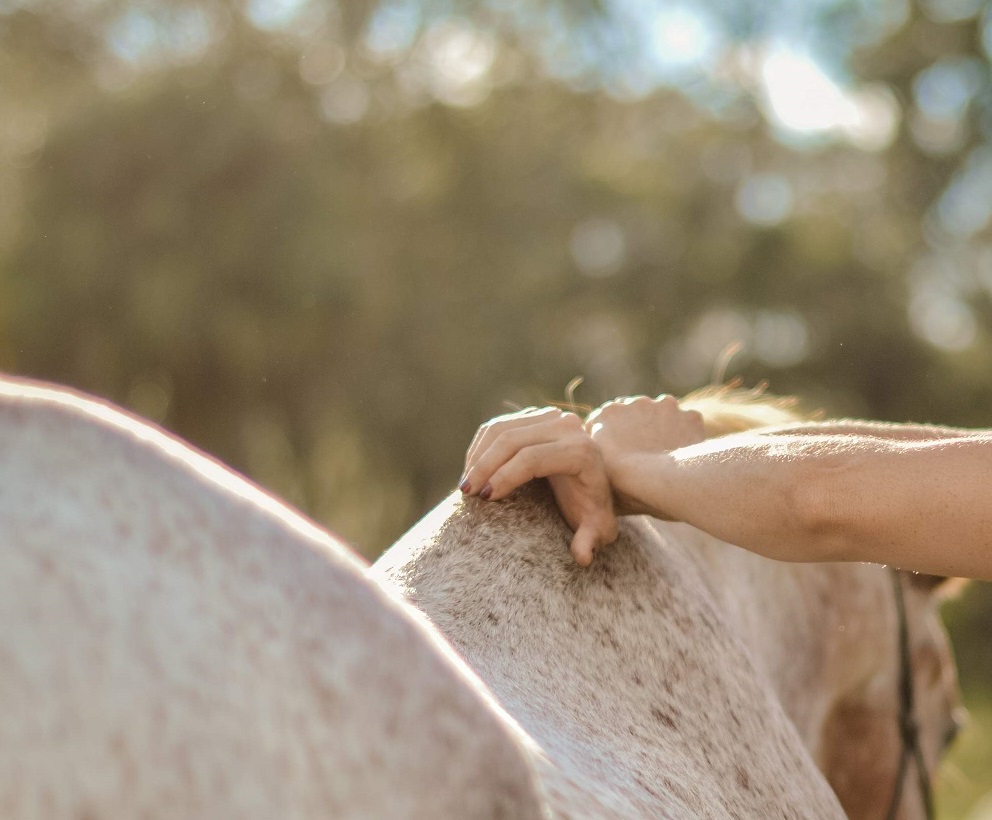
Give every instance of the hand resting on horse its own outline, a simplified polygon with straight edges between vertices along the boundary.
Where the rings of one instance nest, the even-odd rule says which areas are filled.
[[[493,501],[502,499],[518,487],[537,477],[547,477],[562,515],[575,533],[570,549],[577,563],[585,567],[591,563],[594,549],[615,541],[618,533],[609,484],[600,450],[583,427],[583,423],[575,414],[554,408],[528,409],[496,418],[479,428],[468,450],[464,474],[460,486],[462,492]]]
[[[494,419],[479,429],[467,455],[461,491],[496,502],[534,477],[548,477],[565,519],[576,532],[571,551],[581,566],[589,565],[594,550],[616,539],[616,515],[643,513],[660,519],[686,522],[719,538],[771,558],[792,561],[857,561],[881,563],[926,573],[992,580],[992,511],[986,499],[992,484],[992,432],[907,424],[841,421],[813,422],[704,439],[701,419],[695,411],[682,409],[673,397],[617,399],[594,411],[584,424],[576,415],[552,408],[530,409]]]
[[[531,408],[498,417],[480,427],[468,450],[460,490],[496,502],[535,477],[547,477],[560,510],[575,533],[571,547],[574,558],[582,567],[591,564],[594,550],[613,542],[617,536],[614,502],[620,515],[647,512],[660,517],[659,511],[642,507],[636,497],[617,494],[609,479],[605,460],[618,461],[630,452],[665,452],[704,440],[700,413],[680,410],[674,397],[666,396],[656,400],[640,397],[621,399],[602,406],[583,423],[576,414],[553,408]],[[618,424],[603,424],[621,405],[628,408]]]

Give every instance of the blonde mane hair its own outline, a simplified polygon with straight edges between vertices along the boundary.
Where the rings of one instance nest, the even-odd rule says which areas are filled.
[[[706,438],[741,432],[757,428],[793,424],[813,420],[819,415],[802,411],[794,397],[782,397],[766,394],[766,384],[750,389],[741,388],[737,382],[724,385],[711,385],[692,392],[681,399],[679,405],[686,410],[694,410],[702,414]]]

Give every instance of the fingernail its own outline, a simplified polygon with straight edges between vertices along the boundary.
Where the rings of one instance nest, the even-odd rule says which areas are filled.
[[[468,494],[471,489],[471,485],[467,478],[459,484],[458,489],[464,494]]]
[[[478,496],[484,500],[488,500],[492,494],[493,490],[491,484],[487,483],[482,489]]]

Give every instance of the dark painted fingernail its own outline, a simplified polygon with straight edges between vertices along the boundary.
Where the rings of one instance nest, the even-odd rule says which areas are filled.
[[[484,500],[488,500],[492,494],[493,490],[491,484],[487,483],[482,489],[479,494],[480,498]]]
[[[459,485],[459,490],[464,494],[470,493],[471,488],[471,483],[465,478]]]

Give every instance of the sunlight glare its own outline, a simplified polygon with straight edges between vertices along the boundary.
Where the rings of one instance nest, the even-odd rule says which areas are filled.
[[[719,44],[719,38],[713,25],[688,7],[677,6],[660,11],[652,26],[654,53],[661,65],[669,67],[691,67],[700,65],[711,59]]]
[[[859,90],[844,89],[832,80],[811,57],[795,50],[781,46],[772,46],[760,61],[760,78],[765,113],[773,123],[783,130],[801,136],[818,137],[840,137],[865,151],[879,151],[888,147],[896,136],[900,119],[900,107],[890,88],[882,83],[871,84]]]
[[[484,101],[491,89],[490,72],[496,59],[496,44],[491,36],[465,23],[455,20],[448,20],[434,25],[426,34],[424,41],[430,87],[435,98],[448,105],[469,107]]]
[[[850,121],[843,126],[843,132],[852,145],[864,151],[879,152],[885,150],[891,145],[898,133],[901,117],[901,108],[896,96],[890,87],[883,83],[873,83],[852,94],[853,115]]]
[[[834,130],[851,122],[855,115],[853,103],[843,91],[808,57],[797,52],[778,47],[770,50],[764,59],[761,68],[761,76],[767,111],[775,123],[788,130],[797,132],[820,133]]]
[[[280,28],[288,25],[296,18],[307,4],[308,0],[249,0],[246,11],[250,20],[257,28],[271,30]]]

